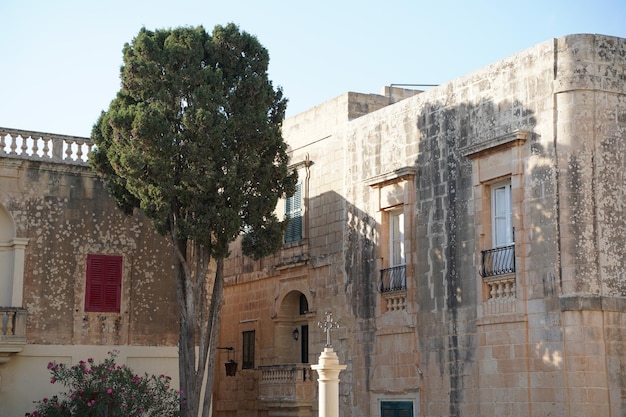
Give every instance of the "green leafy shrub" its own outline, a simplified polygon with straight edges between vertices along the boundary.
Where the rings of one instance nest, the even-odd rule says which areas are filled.
[[[115,363],[117,352],[109,352],[109,357],[100,363],[94,363],[92,357],[71,367],[63,363],[49,362],[48,367],[52,376],[50,383],[64,385],[69,391],[36,402],[36,410],[25,415],[28,417],[170,417],[180,417],[180,392],[170,387],[170,377],[164,375],[156,376],[147,374],[140,376],[124,365],[120,366]]]

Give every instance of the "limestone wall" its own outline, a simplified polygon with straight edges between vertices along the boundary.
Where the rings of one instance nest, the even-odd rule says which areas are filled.
[[[273,336],[258,338],[260,362],[267,364],[283,362],[276,319],[285,295],[293,288],[306,295],[312,311],[305,318],[312,328],[323,312],[331,309],[342,325],[332,346],[348,367],[341,375],[341,409],[344,416],[378,416],[381,401],[412,401],[419,416],[495,415],[622,415],[624,333],[618,328],[623,320],[624,250],[623,180],[626,108],[624,101],[626,65],[625,40],[597,35],[573,35],[540,44],[469,75],[393,104],[351,118],[346,110],[384,103],[384,96],[346,94],[286,121],[284,131],[294,163],[308,159],[312,164],[302,173],[307,182],[305,237],[295,258],[291,246],[274,258],[255,263],[244,260],[234,248],[225,301],[225,320],[243,314],[253,302],[259,327]],[[502,285],[481,278],[481,251],[491,248],[491,186],[506,180],[511,186],[516,269]],[[380,270],[388,264],[388,217],[390,209],[402,210],[405,218],[406,290],[392,304],[379,291]],[[314,331],[310,336],[310,352],[322,351],[323,337]],[[244,321],[222,334],[237,345]],[[491,288],[506,288],[506,296],[496,291]]]
[[[32,410],[32,402],[61,387],[49,385],[48,361],[58,360],[74,364],[89,357],[102,358],[112,349],[119,349],[121,362],[140,372],[166,373],[178,380],[177,361],[177,312],[169,249],[166,241],[154,232],[148,220],[140,215],[126,216],[117,208],[100,181],[85,166],[29,160],[18,157],[0,157],[0,203],[14,224],[14,235],[27,241],[24,253],[23,298],[21,306],[27,308],[26,345],[21,353],[12,356],[9,362],[0,366],[0,415],[21,415]],[[120,255],[123,259],[121,313],[85,313],[86,258],[88,254]]]

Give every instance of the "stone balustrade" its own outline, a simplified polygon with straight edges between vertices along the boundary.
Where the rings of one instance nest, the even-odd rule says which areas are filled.
[[[259,384],[259,395],[261,400],[270,408],[284,408],[301,407],[310,408],[312,404],[313,398],[314,385],[312,381],[312,372],[309,364],[281,364],[279,365],[258,366],[261,373],[261,378]]]
[[[79,165],[87,165],[90,152],[94,147],[93,143],[87,138],[22,130],[15,129],[11,129],[0,127],[0,157],[4,157],[33,160],[48,162]]]
[[[26,317],[27,313],[26,308],[20,307],[0,307],[0,364],[7,363],[10,359],[10,355],[21,351],[26,343]]]
[[[487,291],[488,297],[483,306],[486,314],[494,314],[511,313],[515,312],[516,288],[516,279],[515,274],[510,274],[506,275],[496,276],[486,278],[482,278],[487,286]]]
[[[382,294],[386,302],[386,311],[401,311],[406,310],[406,299],[407,293],[406,289],[390,292],[386,292]]]

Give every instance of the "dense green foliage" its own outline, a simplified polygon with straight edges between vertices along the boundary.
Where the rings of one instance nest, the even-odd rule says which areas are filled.
[[[270,55],[254,37],[232,24],[225,27],[217,26],[211,36],[201,27],[151,31],[142,29],[132,43],[124,46],[124,64],[121,70],[122,88],[94,127],[91,138],[98,147],[90,157],[93,168],[105,176],[110,191],[126,212],[138,207],[152,219],[157,230],[163,235],[172,234],[177,239],[186,237],[208,248],[212,257],[226,257],[229,243],[245,229],[248,239],[245,249],[251,256],[263,256],[278,250],[285,226],[273,213],[279,197],[293,193],[296,178],[288,173],[286,147],[280,132],[286,105],[280,89],[274,89],[266,74]]]
[[[90,358],[71,367],[63,363],[49,362],[48,367],[52,376],[50,382],[67,387],[69,391],[36,402],[36,410],[25,415],[33,417],[180,417],[179,392],[170,387],[170,377],[163,375],[158,376],[150,375],[138,376],[130,368],[115,364],[116,352],[110,352],[109,357],[100,363],[96,363]]]
[[[210,36],[201,26],[152,31],[142,29],[134,40],[123,48],[124,64],[121,69],[121,88],[107,111],[102,113],[92,132],[92,139],[97,148],[90,156],[91,167],[104,177],[108,188],[120,207],[128,214],[139,208],[150,218],[159,233],[170,238],[176,261],[174,274],[179,308],[179,369],[186,416],[208,415],[215,369],[215,349],[218,337],[223,289],[223,262],[228,253],[229,244],[244,231],[243,246],[244,253],[256,258],[275,252],[281,247],[287,223],[274,215],[277,199],[294,194],[297,174],[289,172],[286,145],[280,133],[286,105],[281,89],[274,89],[267,75],[269,55],[256,38],[230,24],[224,27],[217,26]],[[209,282],[207,275],[213,261],[215,277]]]

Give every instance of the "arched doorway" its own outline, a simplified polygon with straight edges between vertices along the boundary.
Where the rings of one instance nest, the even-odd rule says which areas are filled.
[[[285,363],[309,363],[309,304],[306,295],[297,290],[293,290],[284,297],[281,303],[278,317],[275,321],[276,329],[275,327],[276,342],[275,344],[278,362]]]

